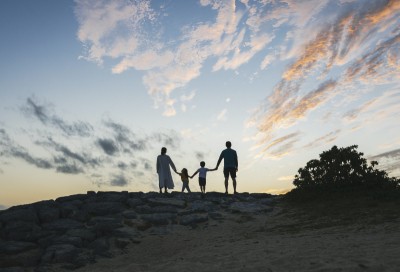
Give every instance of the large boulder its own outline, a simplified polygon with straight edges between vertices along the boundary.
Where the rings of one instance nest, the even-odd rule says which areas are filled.
[[[41,256],[41,251],[36,244],[28,242],[7,241],[0,243],[0,268],[15,267],[25,267],[34,266],[38,264]]]
[[[110,255],[109,248],[110,250],[110,244],[109,240],[105,237],[101,237],[92,242],[89,246],[89,247],[95,255],[101,255],[99,256],[109,257]]]
[[[74,201],[78,200],[79,201],[83,201],[87,199],[88,197],[88,195],[86,194],[75,194],[77,195],[73,195],[61,197],[57,198],[55,201],[60,203]]]
[[[184,200],[171,198],[151,198],[147,200],[150,204],[157,205],[164,205],[175,206],[179,208],[185,208],[186,204],[186,203]]]
[[[98,235],[103,234],[110,233],[115,229],[122,227],[122,225],[121,218],[107,217],[93,217],[88,223],[88,224],[92,230],[96,232]]]
[[[208,221],[208,215],[206,214],[188,214],[190,215],[185,215],[180,218],[180,224],[183,225],[191,225]]]
[[[41,223],[46,223],[51,222],[60,218],[60,212],[59,208],[52,206],[54,207],[45,206],[41,206],[37,208],[37,212],[39,219]]]
[[[90,215],[95,216],[101,216],[120,213],[126,209],[125,205],[119,202],[96,202],[92,203],[89,203],[84,206],[83,209],[86,212]]]
[[[3,223],[7,224],[9,222],[16,221],[31,222],[38,223],[39,220],[35,209],[31,206],[16,206],[0,213],[0,222]]]
[[[33,242],[40,238],[41,234],[41,227],[35,223],[33,222],[25,221],[21,221],[17,220],[19,221],[11,221],[6,224],[2,230],[2,237],[7,239],[9,240],[22,241]]]
[[[57,245],[52,245],[47,248],[41,259],[42,264],[43,263],[63,263],[72,262],[77,259],[78,255],[81,251],[81,250],[70,244],[55,244]]]
[[[122,213],[121,215],[123,216],[123,218],[129,219],[133,219],[137,218],[137,215],[135,211],[129,210],[127,210],[123,212]]]
[[[47,230],[54,231],[64,232],[71,229],[78,229],[83,227],[83,224],[80,222],[76,220],[65,218],[67,219],[59,219],[52,222],[48,223],[42,225],[43,229]]]
[[[153,214],[145,214],[141,216],[141,219],[151,223],[151,224],[158,225],[166,225],[172,222],[173,223],[175,223],[177,220],[177,215],[174,213],[157,213]]]
[[[127,204],[130,208],[134,208],[138,206],[143,205],[143,201],[141,199],[135,198],[130,198],[129,200],[128,198],[126,202]]]
[[[82,228],[78,229],[72,229],[67,231],[66,234],[68,236],[73,237],[77,237],[81,238],[84,243],[93,242],[91,241],[95,240],[96,236],[95,232],[89,229],[85,228]]]
[[[37,248],[37,245],[34,243],[29,242],[13,241],[6,241],[0,243],[0,255],[5,255],[3,254],[10,255],[15,254],[32,249]]]
[[[126,190],[126,192],[97,192],[97,199],[95,199],[99,202],[119,202],[124,203],[128,200],[129,196],[129,194]]]

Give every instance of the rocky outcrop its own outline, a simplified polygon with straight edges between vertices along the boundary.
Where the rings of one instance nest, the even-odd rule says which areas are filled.
[[[175,192],[168,194],[133,192],[95,192],[91,191],[86,194],[81,194],[62,197],[55,200],[43,201],[26,205],[16,206],[0,212],[0,270],[22,271],[26,268],[36,268],[41,269],[54,264],[59,264],[71,269],[93,262],[97,257],[111,257],[113,253],[112,249],[124,249],[130,244],[139,244],[142,236],[147,233],[160,235],[164,235],[168,233],[165,228],[170,225],[180,225],[189,227],[195,227],[200,224],[206,224],[211,220],[219,221],[230,215],[238,213],[253,214],[261,214],[272,211],[275,197],[267,194],[254,194],[244,193],[233,195],[229,195],[213,192],[207,194],[203,199],[199,193],[186,194]]]

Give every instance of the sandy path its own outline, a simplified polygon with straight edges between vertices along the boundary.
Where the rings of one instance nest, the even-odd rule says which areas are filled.
[[[290,212],[283,212],[282,207],[276,207],[274,212],[268,214],[253,216],[230,214],[222,221],[210,220],[207,225],[202,225],[195,229],[189,227],[177,226],[169,227],[170,235],[152,235],[146,232],[140,244],[131,244],[124,254],[118,255],[111,259],[100,259],[95,263],[76,270],[81,272],[94,271],[194,271],[400,271],[400,223],[399,219],[377,224],[365,224],[360,223],[329,226],[329,221],[322,224],[312,224]]]

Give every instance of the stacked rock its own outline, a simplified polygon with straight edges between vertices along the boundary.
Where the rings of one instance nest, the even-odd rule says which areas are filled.
[[[255,194],[243,193],[228,196],[224,194],[213,192],[208,193],[206,198],[202,198],[200,193],[194,193],[186,194],[175,192],[168,194],[133,192],[96,192],[90,191],[85,194],[78,194],[30,204],[12,207],[0,213],[0,268],[7,268],[13,271],[25,271],[24,268],[33,268],[40,269],[53,264],[63,264],[64,267],[73,269],[95,261],[96,257],[112,257],[111,248],[125,249],[129,244],[138,244],[145,233],[161,235],[168,233],[168,227],[179,225],[193,228],[201,224],[206,224],[210,220],[223,220],[226,213],[245,213],[258,214],[271,211],[274,203],[274,196],[267,194]]]

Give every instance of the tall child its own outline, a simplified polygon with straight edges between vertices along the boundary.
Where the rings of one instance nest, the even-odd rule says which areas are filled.
[[[205,168],[205,162],[203,161],[201,161],[200,164],[201,167],[189,178],[193,178],[198,172],[199,174],[199,184],[201,191],[201,192],[203,195],[204,196],[206,189],[206,175],[208,171],[213,171],[217,170],[217,168],[211,169]]]

